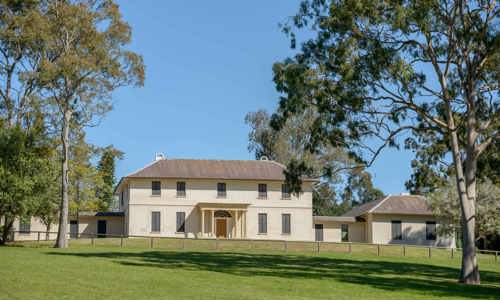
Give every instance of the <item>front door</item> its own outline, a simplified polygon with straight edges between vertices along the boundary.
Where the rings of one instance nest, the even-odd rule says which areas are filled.
[[[106,220],[98,220],[97,229],[98,237],[105,237],[105,235],[107,231],[107,224]]]
[[[315,224],[315,240],[318,241],[323,241],[323,224]]]
[[[70,223],[70,238],[78,238],[78,221],[74,220],[71,220]]]
[[[226,219],[216,219],[216,237],[219,238],[227,238],[227,224]]]

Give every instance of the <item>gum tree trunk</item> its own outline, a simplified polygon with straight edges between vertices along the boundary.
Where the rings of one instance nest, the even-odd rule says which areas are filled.
[[[475,170],[474,166],[476,163],[475,158],[468,156],[466,162],[466,175],[463,170],[462,158],[459,149],[458,138],[456,132],[451,132],[451,143],[453,158],[456,168],[456,177],[457,187],[462,213],[462,222],[463,226],[462,243],[463,248],[461,269],[459,281],[466,284],[480,284],[480,279],[479,270],[476,257],[475,236],[475,198],[476,194],[475,185]]]
[[[57,248],[67,248],[68,244],[67,239],[67,230],[69,207],[69,197],[68,193],[69,187],[69,135],[71,116],[71,112],[68,108],[64,113],[64,116],[62,132],[62,177],[61,175],[62,185],[60,211],[58,232],[57,239],[55,246]]]

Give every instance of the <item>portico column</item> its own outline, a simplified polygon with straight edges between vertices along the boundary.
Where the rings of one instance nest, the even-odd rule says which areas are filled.
[[[240,214],[239,222],[240,224],[240,233],[239,233],[241,238],[244,238],[243,231],[243,219],[244,211],[241,211]]]
[[[215,236],[215,223],[214,214],[214,210],[211,210],[211,224],[212,230],[210,235],[213,236]]]
[[[233,212],[233,231],[232,229],[233,234],[232,238],[236,238],[237,236],[237,217],[238,211],[236,210],[234,211]]]
[[[202,209],[201,212],[201,233],[202,239],[205,235],[205,210]]]
[[[243,234],[245,238],[247,237],[246,232],[246,224],[247,212],[245,211],[243,215],[244,217],[243,223],[244,231],[243,229]]]

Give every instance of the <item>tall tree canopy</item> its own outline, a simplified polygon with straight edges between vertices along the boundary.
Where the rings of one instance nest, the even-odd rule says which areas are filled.
[[[71,128],[78,129],[94,121],[111,109],[111,94],[116,88],[126,85],[142,85],[144,80],[144,66],[140,55],[125,49],[131,40],[131,28],[122,18],[117,5],[111,0],[96,1],[92,0],[68,1],[55,1],[49,1],[42,8],[44,30],[40,36],[40,47],[33,52],[41,56],[40,67],[36,75],[37,81],[48,98],[58,122],[62,148],[61,177],[61,201],[57,247],[67,247],[67,229],[69,205],[69,170]]]
[[[115,164],[117,159],[123,159],[123,152],[116,149],[112,146],[108,146],[101,150],[101,156],[99,161],[97,167],[98,174],[102,182],[101,186],[97,189],[97,195],[100,200],[102,204],[102,208],[99,210],[108,210],[112,207],[113,201],[113,192],[116,181],[115,172]]]
[[[282,93],[279,113],[272,118],[275,128],[281,128],[288,118],[314,106],[318,113],[310,130],[311,140],[310,148],[314,150],[326,141],[335,147],[345,147],[362,166],[370,165],[384,147],[398,147],[399,134],[413,135],[413,142],[434,144],[442,139],[445,153],[451,158],[462,215],[463,251],[460,281],[469,284],[478,284],[480,279],[475,246],[476,178],[479,159],[492,143],[499,138],[500,119],[498,90],[500,54],[499,21],[499,4],[495,1],[462,1],[440,0],[426,1],[313,0],[302,2],[298,13],[283,30],[291,36],[293,47],[296,43],[295,30],[306,28],[315,33],[314,37],[302,43],[297,55],[274,65],[274,78],[278,92]],[[300,166],[298,173],[307,169]]]
[[[279,131],[271,127],[271,119],[268,113],[263,110],[247,113],[245,121],[251,128],[249,135],[249,143],[248,150],[254,153],[256,158],[266,157],[286,165],[300,163],[308,167],[308,175],[321,180],[313,186],[313,209],[315,215],[337,215],[343,213],[354,205],[367,202],[383,196],[382,192],[374,187],[369,173],[358,168],[352,168],[354,163],[349,157],[344,149],[334,147],[327,143],[313,152],[309,151],[308,147],[311,137],[309,133],[309,128],[314,125],[315,115],[314,110],[307,110],[302,113],[289,118]],[[346,186],[344,192],[349,188],[350,194],[340,192],[345,181],[346,176],[350,187]],[[298,180],[294,184],[301,184]]]

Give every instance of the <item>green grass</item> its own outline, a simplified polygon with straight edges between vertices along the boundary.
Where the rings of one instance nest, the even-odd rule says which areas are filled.
[[[130,248],[79,245],[75,244],[69,249],[60,250],[48,248],[14,247],[0,247],[0,299],[223,299],[449,299],[500,299],[500,263],[495,263],[491,257],[480,257],[482,286],[467,286],[456,283],[460,260],[437,256],[430,259],[422,257],[385,257],[362,253],[293,253],[285,254],[268,250],[253,250],[243,249],[233,252],[227,250],[213,251],[189,251],[148,249],[140,248],[149,244],[142,240],[128,240]],[[160,243],[153,245],[160,247]]]

